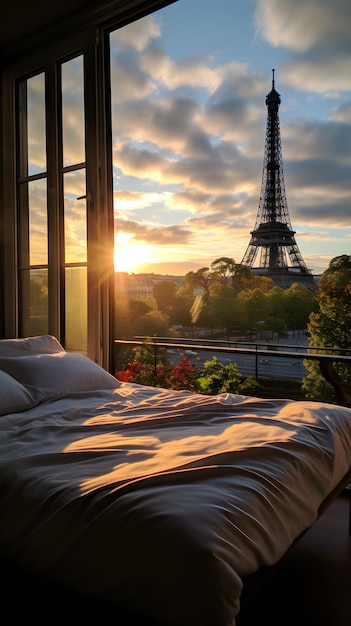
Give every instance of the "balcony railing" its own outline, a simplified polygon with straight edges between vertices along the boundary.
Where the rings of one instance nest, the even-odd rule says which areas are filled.
[[[114,339],[115,350],[114,361],[115,365],[120,357],[120,353],[123,347],[146,345],[153,351],[155,369],[161,349],[179,349],[199,352],[204,351],[210,351],[214,354],[221,353],[233,355],[238,354],[254,356],[255,368],[254,376],[258,380],[258,365],[260,360],[267,358],[283,357],[289,359],[297,357],[318,362],[320,370],[326,381],[334,387],[337,403],[351,408],[351,385],[341,379],[335,368],[335,363],[342,362],[351,365],[351,350],[338,350],[328,347],[316,347],[310,353],[311,348],[307,346],[280,344],[271,344],[265,341],[255,343],[218,340],[194,339],[180,338],[136,336],[133,340]]]

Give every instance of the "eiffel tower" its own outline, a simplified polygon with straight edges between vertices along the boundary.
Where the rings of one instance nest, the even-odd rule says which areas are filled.
[[[273,68],[272,89],[266,97],[266,103],[268,112],[267,120],[264,159],[261,192],[255,226],[251,233],[251,238],[241,263],[251,269],[253,274],[263,275],[271,278],[278,287],[286,288],[297,282],[314,289],[316,285],[311,272],[306,266],[294,237],[295,233],[292,229],[289,214],[285,190],[279,119],[279,106],[281,102],[280,94],[275,90],[275,81]],[[254,266],[256,259],[260,264]]]

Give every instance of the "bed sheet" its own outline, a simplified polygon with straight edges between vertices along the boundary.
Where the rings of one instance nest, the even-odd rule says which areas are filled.
[[[162,626],[233,626],[239,611],[243,577],[266,565],[274,564],[285,552],[296,537],[316,520],[320,504],[351,466],[351,409],[321,403],[284,400],[265,400],[230,394],[206,396],[117,382],[115,389],[72,392],[44,401],[26,411],[1,416],[0,424],[0,552],[25,570],[133,611]]]

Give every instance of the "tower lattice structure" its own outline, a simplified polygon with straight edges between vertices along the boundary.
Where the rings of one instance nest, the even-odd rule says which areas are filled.
[[[256,221],[250,241],[242,260],[242,264],[253,269],[255,265],[255,272],[273,278],[276,284],[287,286],[293,282],[298,282],[300,276],[303,282],[313,282],[313,278],[302,257],[295,239],[295,233],[291,226],[285,189],[280,130],[279,115],[280,95],[275,89],[274,69],[273,68],[272,89],[266,97],[267,119],[262,181],[260,198]],[[254,265],[257,259],[259,264]]]

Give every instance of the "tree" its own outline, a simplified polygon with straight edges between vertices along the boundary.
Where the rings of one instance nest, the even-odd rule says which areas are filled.
[[[235,268],[234,274],[232,280],[232,286],[236,294],[245,288],[253,286],[253,275],[250,268],[246,266],[241,264],[237,264]]]
[[[251,285],[252,275],[251,269],[244,265],[236,263],[233,258],[221,257],[211,263],[214,279],[224,285],[229,285],[232,287],[236,294],[243,289]]]
[[[211,274],[208,267],[203,267],[195,272],[191,271],[186,274],[185,279],[185,284],[195,289],[201,289],[206,296],[209,292],[210,285],[212,281]]]
[[[316,292],[298,283],[295,283],[283,292],[283,299],[285,306],[287,324],[288,328],[296,330],[301,330],[306,328],[312,311],[317,311],[318,307],[318,303],[316,297]]]
[[[193,303],[194,299],[193,295],[189,294],[185,288],[180,288],[177,292],[173,303],[169,313],[170,320],[171,324],[177,324],[185,326],[189,326],[191,323],[191,310]]]
[[[243,307],[241,301],[237,298],[233,289],[229,286],[221,284],[212,288],[208,301],[207,314],[209,325],[213,328],[224,328],[228,336],[233,329],[239,330],[241,328],[243,315],[242,312]]]
[[[247,328],[250,332],[259,330],[263,330],[266,321],[268,317],[269,311],[267,300],[264,293],[260,289],[256,288],[252,290],[246,290],[239,293],[239,299],[245,303]]]
[[[252,391],[258,385],[257,381],[251,378],[243,380],[236,363],[222,364],[215,355],[211,360],[207,360],[204,364],[203,373],[197,380],[200,387],[200,392],[209,395],[224,393],[247,393]]]
[[[310,335],[310,351],[314,352],[317,347],[331,348],[323,353],[337,353],[341,350],[351,350],[351,255],[342,255],[332,259],[327,270],[322,275],[316,294],[319,308],[317,312],[311,312],[310,320],[307,327]],[[318,363],[306,360],[305,365],[309,372],[303,383],[302,387],[307,397],[319,398],[334,401],[335,395],[332,386],[326,382],[320,371]],[[351,366],[341,363],[335,363],[335,369],[344,381],[351,383]]]
[[[162,312],[168,314],[175,300],[177,288],[177,284],[171,280],[162,280],[154,285],[153,290],[153,296],[157,304],[158,309]]]
[[[132,315],[134,319],[141,316],[146,314],[147,313],[152,310],[152,309],[151,305],[140,299],[129,299],[129,308]]]
[[[174,335],[174,332],[170,328],[169,317],[160,311],[151,311],[136,319],[134,323],[134,335],[143,335],[151,337],[155,335],[163,336]]]
[[[221,284],[226,285],[232,283],[233,277],[235,274],[236,264],[234,259],[226,257],[220,257],[211,263],[211,268],[213,272],[214,276]]]
[[[131,339],[133,336],[133,323],[134,319],[131,314],[129,306],[129,302],[127,298],[116,298],[115,317],[115,328],[114,333],[116,339]]]
[[[272,331],[272,338],[275,333],[279,334],[285,329],[286,325],[286,316],[283,299],[283,289],[277,286],[276,285],[265,294],[266,301],[268,305],[268,318],[265,325],[266,329]]]
[[[251,278],[249,286],[251,289],[258,288],[265,293],[269,292],[275,286],[274,281],[270,278],[266,276],[262,276],[256,275],[251,273]]]

